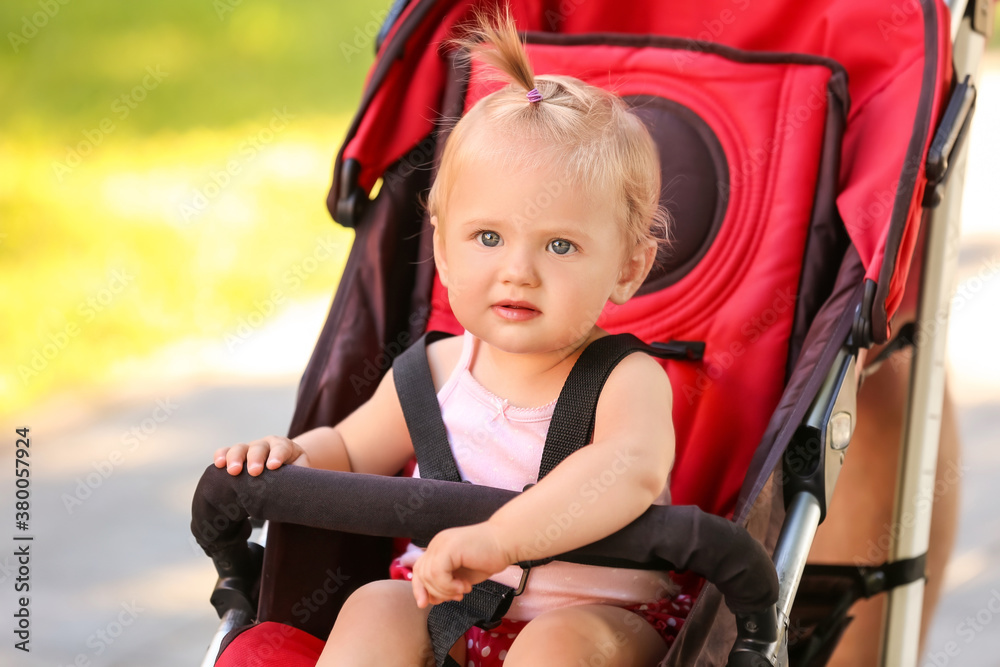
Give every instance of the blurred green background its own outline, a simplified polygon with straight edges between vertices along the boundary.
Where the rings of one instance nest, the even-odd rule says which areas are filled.
[[[95,390],[141,370],[141,359],[167,344],[184,339],[226,340],[235,346],[242,332],[259,328],[290,302],[333,292],[352,237],[332,222],[323,207],[333,159],[359,98],[374,53],[373,34],[388,11],[389,0],[281,3],[274,0],[179,0],[169,3],[19,0],[0,4],[4,38],[0,59],[0,312],[0,417],[12,414],[53,393]]]
[[[233,333],[257,330],[288,304],[334,291],[352,236],[331,222],[323,206],[333,159],[362,90],[365,75],[373,59],[373,35],[388,12],[389,0],[280,3],[276,0],[179,0],[169,3],[135,3],[122,0],[17,0],[0,3],[5,42],[0,51],[0,290],[0,417],[14,414],[50,394],[96,390],[145,372],[142,360],[168,343],[185,340],[243,341]]]

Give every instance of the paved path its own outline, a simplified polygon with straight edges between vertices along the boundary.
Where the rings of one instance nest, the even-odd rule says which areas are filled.
[[[31,421],[33,486],[32,545],[32,651],[29,658],[14,654],[7,639],[0,651],[0,664],[34,666],[78,665],[137,667],[176,667],[199,664],[218,621],[207,600],[215,580],[213,567],[189,537],[190,503],[194,488],[215,447],[262,434],[285,432],[296,388],[287,382],[279,385],[193,387],[180,392],[167,389],[101,408],[86,418],[52,426],[60,417],[40,415]],[[8,618],[10,559],[0,555],[4,618]],[[9,450],[4,449],[4,470],[13,467]]]

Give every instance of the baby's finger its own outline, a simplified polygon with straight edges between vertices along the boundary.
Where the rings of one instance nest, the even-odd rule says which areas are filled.
[[[431,605],[437,605],[448,600],[449,598],[442,595],[432,587],[429,586],[425,588],[426,604]]]
[[[226,468],[228,473],[232,475],[237,475],[241,472],[246,456],[248,445],[242,443],[229,448],[226,454]]]
[[[464,588],[465,584],[460,580],[454,578],[454,573],[448,573],[438,580],[437,590],[443,601],[446,600],[461,600],[465,593]]]
[[[466,582],[459,580],[454,580],[452,588],[453,593],[451,599],[457,601],[461,601],[465,594],[471,591],[471,586],[467,586]]]
[[[462,585],[451,579],[450,573],[445,572],[443,573],[433,573],[428,577],[422,580],[422,584],[426,590],[431,603],[436,604],[451,600],[460,600],[463,595],[459,588]]]
[[[413,579],[415,592],[421,593],[424,604],[438,604],[443,601],[438,587],[434,579],[434,575],[422,561],[426,559],[428,555],[424,554],[413,566]],[[422,598],[418,598],[418,607],[421,599]]]
[[[266,464],[268,469],[276,469],[285,463],[292,462],[292,458],[295,453],[295,443],[285,438],[274,438],[270,440],[270,451],[267,457]]]
[[[291,461],[292,465],[304,467],[312,467],[312,466],[307,454],[303,450],[295,459]]]
[[[417,606],[422,609],[426,607],[428,603],[428,596],[426,591],[421,582],[419,577],[415,573],[411,581],[414,596]]]
[[[225,468],[227,463],[226,457],[229,447],[223,447],[216,450],[213,457],[214,464],[219,468]]]
[[[250,444],[246,455],[246,465],[248,473],[252,476],[257,476],[261,474],[270,451],[270,446],[266,440],[259,440]]]

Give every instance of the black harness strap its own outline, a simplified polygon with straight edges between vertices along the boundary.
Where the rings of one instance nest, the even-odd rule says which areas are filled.
[[[446,332],[430,331],[420,338],[396,359],[393,364],[394,382],[414,449],[422,478],[458,482],[462,481],[449,445],[426,354],[426,345],[449,336]]]
[[[486,580],[472,587],[472,591],[464,596],[461,602],[448,601],[433,607],[428,617],[428,628],[437,665],[447,665],[449,651],[456,641],[460,638],[473,626],[483,627],[488,629],[497,626],[510,607],[515,593],[514,589],[490,580]]]
[[[605,382],[616,365],[629,354],[640,350],[662,358],[701,359],[704,343],[678,342],[648,346],[632,334],[610,335],[592,342],[577,359],[557,400],[543,450],[538,479],[542,478],[566,457],[589,443],[593,433],[597,402]],[[426,344],[449,335],[442,332],[428,332],[396,359],[393,368],[395,383],[422,477],[450,481],[462,481],[449,444],[426,356]],[[437,667],[452,666],[456,662],[447,655],[454,643],[474,625],[486,629],[496,627],[507,612],[514,596],[522,591],[489,580],[474,586],[461,602],[448,602],[433,606],[428,617],[428,625]],[[523,564],[526,568],[552,560],[548,559],[539,563]]]
[[[888,561],[880,565],[868,566],[817,564],[807,564],[803,577],[821,577],[836,578],[853,582],[851,603],[862,598],[870,598],[880,593],[926,578],[926,553],[916,557],[895,561]]]
[[[883,573],[885,578],[883,590],[890,590],[902,585],[908,584],[921,579],[926,579],[926,553],[907,559],[885,563],[877,569]]]
[[[574,365],[559,395],[545,441],[538,476],[539,481],[571,454],[590,443],[595,425],[597,403],[606,380],[619,362],[632,352],[650,349],[632,333],[607,336],[593,341],[583,352]]]
[[[872,566],[824,564],[806,564],[796,600],[797,614],[793,612],[791,624],[797,629],[798,638],[794,647],[790,647],[789,656],[795,665],[825,664],[851,619],[849,612],[856,601],[882,593],[926,577],[926,553],[916,557]]]
[[[874,373],[878,368],[894,354],[910,346],[915,345],[915,340],[916,328],[914,322],[908,322],[900,328],[893,338],[889,341],[878,355],[872,360],[866,363],[862,373],[863,377],[867,377]]]

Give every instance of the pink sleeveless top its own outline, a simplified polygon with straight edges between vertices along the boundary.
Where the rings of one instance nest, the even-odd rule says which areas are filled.
[[[476,484],[520,491],[528,484],[536,482],[543,448],[556,401],[536,408],[524,408],[513,406],[481,385],[469,372],[480,341],[465,331],[462,353],[456,368],[437,394],[452,451],[462,478]],[[532,569],[524,593],[516,597],[506,617],[515,620],[530,620],[546,610],[577,604],[605,604],[624,606],[665,598],[677,590],[666,572],[592,566],[554,561]],[[522,568],[512,566],[490,578],[511,587],[518,586]],[[412,566],[423,551],[411,543],[399,560],[400,565]],[[668,486],[654,504],[669,505]],[[419,478],[419,465],[412,475]],[[593,502],[600,498],[595,488]]]

